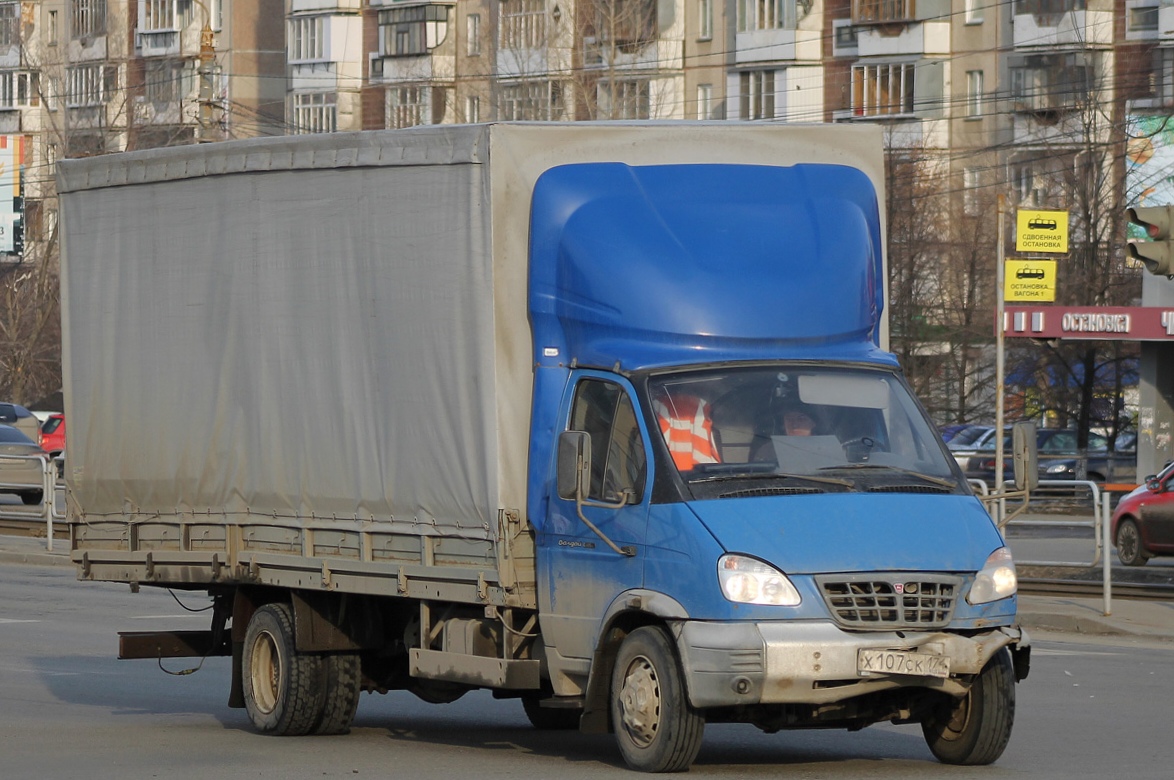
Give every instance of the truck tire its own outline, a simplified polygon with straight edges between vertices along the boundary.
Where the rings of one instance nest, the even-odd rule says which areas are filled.
[[[576,708],[549,708],[541,706],[541,700],[547,696],[543,693],[533,695],[522,695],[522,703],[526,716],[535,729],[547,731],[562,730],[578,730],[583,710]]]
[[[1014,671],[1009,650],[1001,649],[975,678],[967,695],[959,700],[953,700],[937,708],[922,723],[923,732],[930,750],[938,760],[946,764],[965,765],[983,765],[993,763],[1002,755],[1009,740],[1013,725],[1015,709]]]
[[[319,722],[313,730],[314,734],[327,735],[346,734],[349,730],[357,709],[360,692],[361,664],[358,654],[353,653],[342,653],[322,656],[321,665],[323,677],[323,703]]]
[[[705,718],[689,704],[672,641],[664,631],[655,627],[641,627],[625,637],[618,654],[611,681],[611,717],[617,743],[625,761],[631,769],[649,772],[677,772],[687,770],[700,750]]]
[[[290,605],[274,603],[263,606],[254,613],[247,626],[242,659],[242,677],[245,708],[256,729],[262,733],[280,736],[297,736],[313,732],[321,723],[324,710],[323,657],[297,653],[294,645],[293,614]]]
[[[1123,519],[1118,527],[1115,542],[1118,556],[1121,563],[1127,566],[1140,566],[1145,565],[1148,559],[1143,546],[1139,530],[1135,522],[1130,519]]]

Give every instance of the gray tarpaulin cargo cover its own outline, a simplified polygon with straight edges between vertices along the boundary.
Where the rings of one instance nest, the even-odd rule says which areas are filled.
[[[63,235],[62,273],[70,520],[142,521],[200,516],[236,523],[274,520],[329,527],[377,524],[400,532],[493,538],[500,509],[525,509],[532,350],[526,310],[527,231],[531,188],[539,174],[557,164],[599,160],[646,164],[677,162],[842,163],[863,168],[884,192],[873,129],[845,130],[831,149],[821,128],[718,123],[467,126],[262,139],[61,161],[58,177]]]

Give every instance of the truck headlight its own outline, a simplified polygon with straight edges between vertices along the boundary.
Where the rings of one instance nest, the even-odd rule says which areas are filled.
[[[801,601],[800,594],[787,577],[776,569],[756,559],[741,555],[723,555],[718,562],[718,574],[723,593],[728,600],[739,603],[785,606],[797,606]]]
[[[972,605],[982,604],[1006,598],[1015,594],[1017,590],[1017,577],[1012,556],[1008,548],[1003,547],[994,551],[988,558],[972,584],[967,600]]]

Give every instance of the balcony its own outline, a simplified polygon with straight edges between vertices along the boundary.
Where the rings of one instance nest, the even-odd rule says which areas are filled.
[[[1112,44],[1114,22],[1113,11],[1083,10],[1084,0],[1020,0],[1015,4],[1013,22],[1013,44],[1016,49],[1028,49],[1061,47],[1072,48],[1109,48]]]
[[[862,58],[882,56],[931,55],[946,55],[950,53],[950,23],[946,21],[927,21],[905,25],[897,34],[884,34],[881,27],[862,27],[857,32],[858,56]]]
[[[751,30],[736,33],[736,47],[735,56],[737,65],[749,65],[759,62],[805,62],[818,63],[821,57],[822,34],[818,31],[783,29]]]
[[[915,0],[852,0],[852,25],[875,25],[904,24],[916,21],[916,15]]]
[[[371,58],[370,80],[372,84],[387,84],[405,82],[416,82],[451,81],[455,78],[455,56],[432,55],[384,57],[372,53]]]

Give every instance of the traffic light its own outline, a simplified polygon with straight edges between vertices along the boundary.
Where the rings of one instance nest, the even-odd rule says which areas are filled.
[[[1150,240],[1145,241],[1130,240],[1128,245],[1129,257],[1141,261],[1149,272],[1156,275],[1165,275],[1174,278],[1174,241],[1171,237],[1171,232],[1174,227],[1174,206],[1158,206],[1127,209],[1130,223],[1140,226]]]

